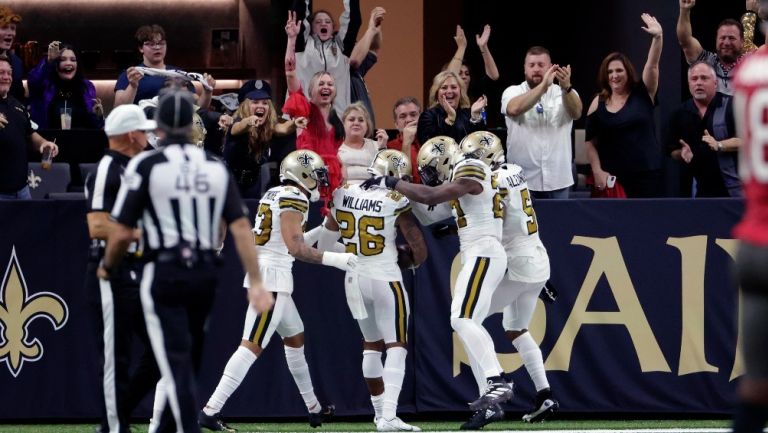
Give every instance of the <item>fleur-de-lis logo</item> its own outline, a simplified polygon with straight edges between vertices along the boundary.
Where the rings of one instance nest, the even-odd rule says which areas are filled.
[[[29,296],[25,280],[18,262],[14,246],[0,289],[0,325],[2,333],[0,335],[0,362],[5,361],[11,374],[15,377],[19,375],[25,361],[33,362],[43,358],[43,345],[36,337],[30,341],[28,328],[31,322],[38,318],[48,319],[56,331],[64,326],[68,318],[68,309],[66,304],[58,295],[48,292],[40,292]]]
[[[493,141],[491,137],[487,135],[483,135],[481,139],[480,140],[480,144],[485,147],[489,147],[491,146]]]
[[[400,169],[404,168],[406,164],[403,158],[397,155],[392,155],[390,158],[395,169]]]
[[[36,189],[40,184],[41,180],[41,177],[36,175],[35,174],[33,170],[30,170],[27,178],[27,182],[30,188]]]
[[[432,153],[436,155],[443,155],[445,152],[445,143],[440,142],[438,143],[434,143],[432,150]]]
[[[315,159],[312,156],[307,153],[302,153],[297,158],[299,162],[302,166],[306,168],[310,166],[311,162]]]

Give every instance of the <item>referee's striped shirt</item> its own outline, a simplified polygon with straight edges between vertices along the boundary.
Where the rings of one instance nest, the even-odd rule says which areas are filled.
[[[228,224],[241,217],[247,217],[248,213],[240,197],[237,187],[224,164],[196,146],[172,144],[155,150],[141,153],[132,159],[128,165],[112,213],[117,222],[130,227],[135,227],[138,221],[142,222],[144,245],[146,252],[173,248],[184,242],[200,250],[212,250],[220,244],[220,223],[222,219]]]
[[[99,162],[96,171],[88,175],[85,181],[85,193],[87,201],[87,210],[89,213],[94,212],[103,212],[110,213],[114,205],[121,185],[124,172],[131,158],[127,155],[111,149],[106,149],[105,154]],[[133,241],[127,251],[132,253],[138,250],[138,245]],[[99,240],[98,243],[101,247],[105,246],[106,240]]]

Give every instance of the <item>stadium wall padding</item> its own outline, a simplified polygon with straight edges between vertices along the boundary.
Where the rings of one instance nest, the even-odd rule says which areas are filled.
[[[732,410],[737,379],[744,371],[737,349],[738,295],[730,273],[736,248],[730,232],[743,211],[743,202],[735,199],[665,200],[592,200],[540,201],[536,203],[540,234],[550,254],[553,283],[561,295],[555,304],[539,305],[530,330],[541,346],[551,386],[564,412],[600,412],[723,414]],[[98,416],[97,346],[84,281],[88,242],[83,201],[0,202],[0,263],[4,265],[0,301],[0,419],[91,419]],[[450,276],[458,248],[457,238],[434,239],[428,229],[424,230],[431,257],[413,274],[405,272],[406,285],[412,300],[406,377],[399,404],[401,413],[464,411],[477,392],[465,354],[449,324]],[[318,397],[344,415],[373,414],[361,369],[361,335],[346,306],[340,270],[297,262],[294,268],[295,286],[294,297],[306,328],[306,355]],[[246,306],[242,271],[232,245],[227,242],[217,296],[209,322],[200,377],[200,399],[203,403],[216,385],[226,362],[240,341]],[[229,417],[303,417],[306,411],[287,367],[277,335],[222,412]],[[511,343],[504,338],[499,313],[486,320],[506,372],[516,385],[516,396],[508,406],[511,411],[528,410],[536,391]],[[135,414],[149,417],[149,396]],[[320,222],[314,214],[309,228]]]

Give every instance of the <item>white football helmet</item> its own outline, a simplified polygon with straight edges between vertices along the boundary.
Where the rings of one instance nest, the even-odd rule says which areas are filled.
[[[374,176],[391,176],[410,181],[412,171],[410,159],[403,152],[393,149],[383,149],[377,153],[373,161],[367,171]]]
[[[292,181],[304,188],[310,195],[310,201],[314,202],[318,200],[320,196],[319,188],[329,186],[328,170],[324,163],[323,159],[316,152],[309,150],[297,150],[288,154],[281,163],[280,168],[280,178],[281,182],[288,180]]]
[[[451,138],[446,136],[438,136],[430,139],[422,145],[417,156],[419,173],[423,184],[431,186],[435,186],[441,184],[449,178],[452,168],[453,157],[458,148],[455,141]]]
[[[493,166],[505,162],[505,157],[503,147],[500,138],[493,133],[486,131],[477,131],[468,135],[461,141],[460,148],[460,152],[464,155],[476,158],[481,160],[490,166]]]

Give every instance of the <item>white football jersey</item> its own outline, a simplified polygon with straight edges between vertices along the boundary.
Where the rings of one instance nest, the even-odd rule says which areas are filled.
[[[288,185],[281,185],[269,189],[259,201],[254,224],[254,238],[259,257],[260,264],[269,267],[275,267],[291,269],[294,258],[289,253],[281,232],[280,216],[282,212],[300,212],[302,216],[302,226],[306,224],[309,205],[308,197],[297,187]]]
[[[339,232],[347,252],[358,255],[357,272],[369,278],[386,281],[402,281],[402,275],[397,263],[398,255],[396,245],[397,230],[395,224],[397,217],[402,213],[410,210],[410,204],[407,198],[398,192],[384,188],[372,187],[366,191],[356,184],[346,184],[333,191],[332,214],[339,226]]]
[[[511,163],[507,163],[500,166],[493,174],[493,181],[503,202],[504,209],[503,232],[502,243],[508,258],[508,278],[513,280],[533,283],[546,281],[550,276],[550,265],[548,255],[544,246],[539,237],[537,219],[523,170],[520,166]]]
[[[501,199],[492,183],[492,174],[490,168],[483,161],[476,159],[465,159],[460,161],[454,166],[451,176],[451,181],[463,178],[479,182],[483,187],[483,191],[478,195],[468,194],[450,202],[458,229],[459,238],[462,251],[466,251],[476,245],[482,244],[486,246],[488,239],[493,239],[500,243],[502,236],[503,210]]]
[[[507,163],[500,166],[493,174],[493,179],[498,191],[502,198],[505,211],[503,222],[503,232],[502,243],[506,250],[514,249],[521,250],[532,247],[543,245],[539,237],[537,219],[528,187],[522,168],[515,164]]]

